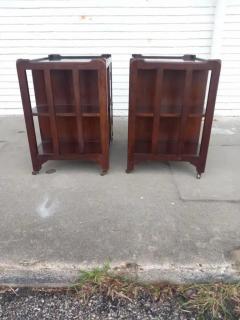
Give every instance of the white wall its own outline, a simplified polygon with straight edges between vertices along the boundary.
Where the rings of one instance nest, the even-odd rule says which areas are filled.
[[[217,107],[218,111],[225,115],[236,115],[240,116],[240,0],[225,0],[225,13],[223,30],[221,38],[220,56],[222,60],[222,69],[219,87],[219,91],[217,99]]]
[[[115,115],[127,115],[128,103],[128,77],[129,59],[132,53],[153,54],[178,54],[193,53],[205,58],[210,57],[211,51],[215,9],[216,0],[124,0],[118,1],[107,0],[0,0],[0,114],[15,114],[22,111],[15,67],[16,58],[33,58],[44,56],[50,53],[71,54],[86,54],[113,53],[113,94]],[[240,90],[235,90],[240,82],[240,72],[235,67],[235,62],[240,60],[239,54],[240,44],[240,0],[229,0],[229,4],[226,9],[222,51],[219,57],[224,59],[224,67],[220,87],[217,108],[217,114],[240,115]]]

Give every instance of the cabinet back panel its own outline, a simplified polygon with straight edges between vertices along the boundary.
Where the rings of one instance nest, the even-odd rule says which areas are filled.
[[[140,117],[136,119],[136,129],[135,133],[136,137],[136,140],[147,141],[151,141],[152,137],[152,133],[153,121],[151,118],[142,118]]]
[[[160,118],[159,133],[159,139],[160,143],[162,140],[163,142],[170,141],[170,142],[173,141],[177,142],[179,138],[180,120],[180,118]]]
[[[51,77],[52,87],[54,102],[55,105],[70,105],[74,104],[73,82],[72,75],[72,71],[68,70],[52,70],[51,73]]]
[[[99,97],[98,92],[98,72],[95,70],[83,70],[79,72],[80,80],[79,78],[80,88],[80,97],[81,105],[84,106],[92,105],[97,106],[98,104]]]
[[[56,120],[58,135],[60,141],[69,142],[76,142],[78,141],[77,136],[77,131],[76,118],[74,117],[56,117]]]
[[[137,111],[153,112],[153,109],[154,100],[155,88],[156,74],[156,70],[144,70],[140,69],[138,70],[137,91]]]
[[[83,118],[83,131],[84,141],[99,141],[100,143],[100,119],[97,117],[92,117],[88,118]]]
[[[162,92],[161,99],[161,112],[177,112],[181,112],[182,110],[183,99],[184,89],[185,75],[185,71],[179,70],[164,70],[163,80],[162,89],[161,87]]]

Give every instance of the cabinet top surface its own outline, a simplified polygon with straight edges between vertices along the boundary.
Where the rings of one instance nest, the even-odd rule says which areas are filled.
[[[21,59],[17,60],[17,63],[21,61],[26,65],[29,66],[33,66],[37,67],[37,65],[45,66],[49,65],[54,66],[52,65],[59,66],[59,68],[62,64],[64,66],[71,65],[77,65],[81,66],[95,64],[100,62],[104,62],[107,67],[111,62],[111,55],[109,54],[96,55],[96,56],[92,55],[86,56],[64,56],[57,54],[51,54],[46,57],[44,57],[36,59]]]
[[[191,54],[187,54],[182,56],[152,56],[137,54],[133,54],[132,56],[132,60],[135,60],[142,61],[145,63],[165,63],[170,64],[168,63],[186,64],[190,64],[188,63],[195,64],[205,64],[215,60],[208,59],[204,59],[200,58],[195,55]],[[214,61],[219,61],[220,63],[220,60],[216,60]]]
[[[43,62],[41,61],[50,62],[88,62],[96,59],[100,59],[111,60],[111,56],[110,54],[94,55],[84,55],[80,56],[74,55],[73,56],[69,55],[64,55],[64,56],[57,54],[51,54],[47,56],[49,57],[45,57],[33,60],[31,61],[36,61]]]

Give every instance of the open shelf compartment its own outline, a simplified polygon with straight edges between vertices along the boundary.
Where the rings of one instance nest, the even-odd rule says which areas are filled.
[[[79,72],[79,79],[80,89],[79,87],[80,95],[80,107],[83,114],[83,116],[99,116],[100,109],[99,108],[99,101],[98,80],[98,72],[95,70],[83,70]]]

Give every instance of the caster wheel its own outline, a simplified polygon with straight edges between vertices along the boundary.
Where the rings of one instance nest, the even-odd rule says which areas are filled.
[[[36,175],[39,174],[39,171],[32,171],[32,175]]]
[[[124,171],[128,174],[132,172],[134,170],[132,169],[127,169]]]
[[[107,174],[107,170],[102,170],[100,174],[101,176],[105,176]]]
[[[198,179],[202,178],[201,177],[201,174],[198,173],[196,177]]]

